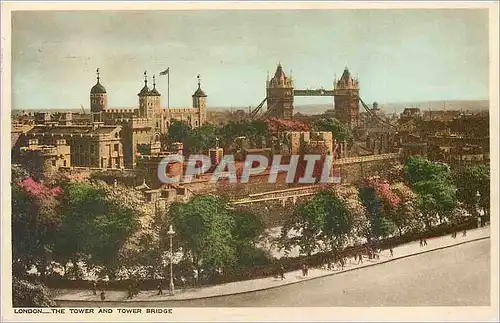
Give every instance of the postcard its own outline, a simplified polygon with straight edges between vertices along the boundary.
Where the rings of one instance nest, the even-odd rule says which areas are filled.
[[[118,2],[2,3],[2,232],[2,321],[196,321],[200,322],[249,321],[493,321],[498,320],[498,172],[498,36],[498,2]]]

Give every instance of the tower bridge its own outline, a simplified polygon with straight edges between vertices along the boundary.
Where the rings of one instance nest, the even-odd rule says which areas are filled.
[[[293,119],[293,109],[294,97],[300,96],[305,97],[315,96],[324,97],[333,97],[335,111],[337,119],[352,128],[357,126],[359,122],[359,84],[357,79],[352,77],[346,66],[340,80],[334,80],[334,89],[295,89],[293,79],[285,74],[281,64],[279,64],[273,77],[266,81],[266,96],[262,102],[251,112],[251,117],[256,117],[264,105],[267,101],[267,111],[260,117],[276,117],[282,119],[289,120]]]
[[[319,89],[312,90],[306,89],[308,90],[302,90],[294,89],[294,93],[293,91],[294,96],[330,96],[330,97],[334,96],[334,92],[333,90],[329,90]]]

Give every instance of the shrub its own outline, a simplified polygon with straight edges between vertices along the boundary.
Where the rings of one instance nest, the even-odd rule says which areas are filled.
[[[52,299],[49,291],[47,287],[42,284],[29,282],[25,280],[20,280],[14,277],[13,278],[12,286],[13,304],[14,307],[55,307],[56,303]]]

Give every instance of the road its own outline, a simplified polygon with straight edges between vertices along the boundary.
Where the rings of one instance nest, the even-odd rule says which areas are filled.
[[[446,306],[490,306],[490,239],[486,239],[426,253],[370,267],[272,289],[242,294],[204,299],[168,302],[108,302],[105,306],[114,307],[242,307],[284,306],[288,307],[305,306],[309,307],[328,306]],[[80,306],[98,306],[103,304],[96,304],[67,301],[59,303],[63,307]]]

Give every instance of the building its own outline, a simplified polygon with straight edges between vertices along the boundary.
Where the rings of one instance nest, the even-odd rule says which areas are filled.
[[[290,154],[295,155],[302,153],[313,154],[325,154],[332,155],[333,153],[334,138],[331,132],[303,132],[293,131],[284,133],[286,140]]]
[[[406,107],[402,113],[400,115],[399,123],[402,124],[406,123],[412,120],[420,119],[422,116],[421,112],[419,108],[414,108]]]
[[[270,80],[268,79],[266,83],[267,103],[268,117],[276,117],[282,119],[289,120],[293,119],[294,84],[292,78],[286,76],[280,63],[278,66],[274,75]]]
[[[67,167],[74,166],[100,168],[122,168],[125,166],[123,149],[122,128],[120,125],[105,125],[101,123],[95,123],[92,125],[72,125],[68,126],[51,124],[52,125],[36,125],[32,129],[21,135],[18,141],[18,145],[15,149],[20,152],[14,157],[23,159],[21,152],[28,150],[45,151],[47,147],[69,146],[69,150],[70,158],[65,158],[54,166],[61,167]]]
[[[347,67],[346,67],[341,77],[338,81],[334,80],[334,106],[336,119],[346,124],[351,128],[356,128],[359,124],[359,84],[358,80],[352,77]]]
[[[61,167],[66,167],[70,166],[71,162],[70,146],[67,144],[65,139],[60,139],[60,138],[53,140],[51,145],[40,145],[37,138],[28,139],[28,144],[20,148],[19,161],[32,176],[37,177],[44,173],[49,173],[57,171]]]
[[[108,109],[107,104],[107,93],[105,87],[100,83],[99,72],[97,70],[97,83],[92,88],[90,92],[91,109],[94,122],[102,122],[108,125],[121,125],[123,129],[122,135],[124,146],[124,159],[126,168],[132,168],[136,166],[136,162],[135,157],[139,154],[145,154],[149,155],[157,153],[161,150],[161,139],[167,132],[172,119],[186,122],[193,128],[199,127],[206,122],[206,100],[207,96],[201,88],[200,78],[198,75],[198,87],[192,96],[192,107],[179,109],[166,109],[161,106],[161,95],[156,87],[155,76],[153,76],[153,88],[148,87],[148,79],[147,72],[144,72],[144,84],[138,94],[139,107],[135,109]]]

